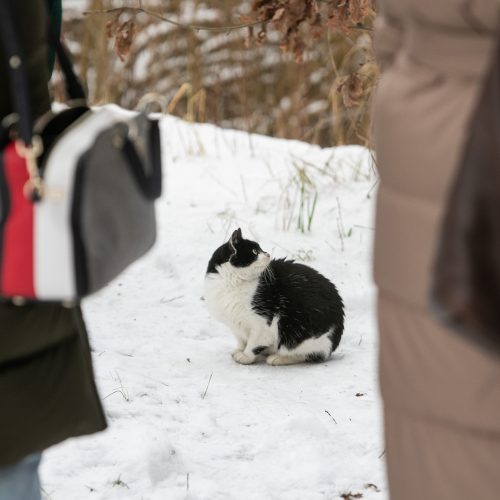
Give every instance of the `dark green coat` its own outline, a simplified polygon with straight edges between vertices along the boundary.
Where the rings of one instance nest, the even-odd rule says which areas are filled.
[[[62,306],[44,305],[16,306],[0,301],[0,466],[14,463],[30,453],[42,450],[67,438],[95,432],[104,429],[106,425],[94,381],[87,335],[79,306],[68,310]],[[50,106],[47,84],[48,77],[47,60],[45,0],[12,0],[11,4],[16,10],[15,19],[18,23],[16,29],[27,58],[32,109],[37,116],[48,110]],[[12,112],[3,53],[0,45],[0,119]]]

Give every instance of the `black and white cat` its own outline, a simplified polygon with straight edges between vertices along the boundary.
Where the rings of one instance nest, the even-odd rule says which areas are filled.
[[[306,361],[319,362],[328,359],[340,342],[344,326],[344,311],[343,302],[334,284],[310,267],[285,259],[271,259],[269,254],[263,251],[258,243],[242,238],[241,228],[232,233],[231,239],[216,250],[209,262],[205,279],[205,299],[209,310],[215,318],[226,324],[238,339],[238,347],[232,354],[235,361],[244,364],[254,363],[259,356],[265,356],[268,364],[275,365],[293,364]]]

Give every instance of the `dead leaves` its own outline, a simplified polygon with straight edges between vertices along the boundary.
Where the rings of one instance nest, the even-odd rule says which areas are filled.
[[[340,493],[340,498],[342,498],[345,500],[354,500],[358,498],[363,498],[363,493],[354,493],[351,491],[347,491],[344,493]],[[365,486],[365,490],[371,490],[377,492],[375,493],[380,493],[380,489],[379,488],[376,484],[370,483],[366,483]]]
[[[282,19],[285,14],[286,11],[284,7],[281,7],[277,9],[273,16],[271,20],[272,22],[276,23]]]
[[[116,53],[119,57],[122,62],[124,62],[129,54],[134,39],[137,31],[136,25],[132,20],[128,20],[121,24],[117,31],[115,35],[114,49]]]
[[[349,108],[359,106],[364,93],[362,81],[357,73],[351,73],[351,74],[340,77],[336,80],[336,91],[341,94],[345,108]]]
[[[244,44],[249,48],[251,44],[262,45],[266,43],[269,31],[273,30],[279,34],[279,43],[282,51],[293,55],[296,62],[301,63],[307,56],[307,48],[325,35],[326,29],[345,36],[355,49],[359,32],[352,32],[361,27],[369,30],[375,14],[375,0],[253,0],[250,14],[241,17],[240,21],[248,26]],[[365,57],[359,64],[355,61],[343,67],[338,66],[339,71],[335,68],[335,80],[333,88],[343,106],[344,110],[352,108],[363,109],[368,100],[377,76],[377,70],[370,57]],[[135,20],[136,13],[141,9],[129,8],[122,8],[114,12],[113,17],[105,26],[108,38],[113,40],[113,49],[122,62],[126,61],[131,52],[138,30]],[[367,30],[366,38],[371,38]],[[371,54],[371,44],[367,52]]]
[[[282,34],[281,45],[284,51],[295,52],[297,46],[304,45],[304,40],[309,38],[316,39],[322,36],[326,28],[330,28],[345,34],[350,34],[352,30],[358,28],[367,20],[372,21],[375,15],[374,0],[335,0],[327,2],[321,2],[317,0],[254,0],[251,11],[256,14],[256,19],[266,23],[270,23],[273,28]]]
[[[374,14],[373,4],[372,0],[351,0],[349,3],[349,7],[350,21],[355,25],[362,23],[366,19],[372,17]]]
[[[378,75],[378,68],[372,60],[368,59],[361,63],[357,70],[345,75],[337,77],[334,83],[334,90],[341,96],[344,107],[348,109],[362,106],[369,96],[373,88]]]
[[[363,493],[359,492],[355,493],[354,493],[350,491],[339,494],[341,499],[345,500],[353,500],[363,498]],[[363,486],[365,490],[371,490],[375,492],[379,492],[381,491],[378,487],[378,486],[372,483],[367,483]]]
[[[370,489],[376,492],[380,492],[381,491],[376,484],[371,483],[367,483],[366,485],[365,483],[365,489]]]
[[[280,47],[284,52],[293,53],[297,62],[302,62],[306,46],[302,29],[303,24],[313,25],[319,14],[318,6],[316,0],[254,0],[252,6],[252,10],[256,15],[258,20],[262,21],[264,26],[269,23],[273,29],[279,32],[281,36]],[[316,23],[314,36],[317,36],[318,24]],[[262,44],[262,39],[257,38],[257,42]]]
[[[350,33],[355,27],[361,24],[367,19],[373,18],[374,14],[373,0],[335,0],[329,4],[327,11],[327,25],[332,28],[340,31],[346,34]]]
[[[293,54],[297,62],[302,62],[305,56],[307,45],[321,38],[328,28],[348,36],[365,22],[370,23],[375,15],[374,0],[334,0],[327,2],[321,2],[317,0],[254,0],[251,9],[257,18],[246,16],[243,20],[250,22],[262,21],[264,26],[268,25],[281,34],[280,47],[284,52]],[[337,78],[335,86],[336,91],[340,93],[345,107],[350,108],[360,106],[366,94],[365,89],[366,76],[360,71]],[[250,27],[246,41],[247,46],[256,39]],[[263,42],[263,38],[260,33],[256,40],[258,44]]]
[[[340,497],[345,500],[352,500],[359,499],[363,497],[363,494],[361,493],[357,493],[348,492],[341,494]]]
[[[106,23],[106,33],[108,38],[110,39],[114,38],[114,42],[113,47],[115,52],[122,62],[125,62],[129,54],[135,37],[137,33],[137,26],[132,17],[122,22],[120,20],[121,11],[114,18]]]

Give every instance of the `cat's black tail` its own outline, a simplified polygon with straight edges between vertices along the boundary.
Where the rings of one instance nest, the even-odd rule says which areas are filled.
[[[341,324],[334,326],[331,331],[329,335],[332,345],[332,351],[330,352],[334,352],[337,348],[341,340],[344,328],[343,322],[342,320]]]

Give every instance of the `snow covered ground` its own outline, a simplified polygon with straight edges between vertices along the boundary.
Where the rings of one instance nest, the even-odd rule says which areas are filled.
[[[326,500],[340,498],[386,499],[380,405],[376,376],[376,337],[370,263],[373,216],[373,190],[376,180],[369,152],[356,146],[324,150],[304,143],[272,139],[204,125],[193,125],[168,116],[162,120],[165,155],[165,193],[158,203],[159,239],[154,250],[98,295],[86,301],[84,306],[90,334],[97,380],[109,423],[107,432],[66,442],[46,452],[40,474],[47,500],[105,499],[164,500]],[[236,364],[230,354],[235,342],[229,331],[210,317],[201,298],[204,273],[211,254],[237,227],[275,256],[290,256],[318,269],[338,286],[346,305],[347,320],[343,341],[331,360],[322,364],[274,367],[263,364],[247,366]],[[306,229],[311,217],[311,232],[301,232],[299,225]]]

